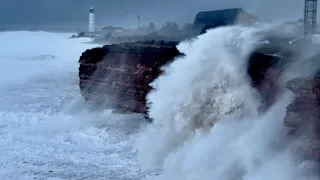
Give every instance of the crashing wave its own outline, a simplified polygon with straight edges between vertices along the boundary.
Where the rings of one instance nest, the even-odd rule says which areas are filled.
[[[226,180],[287,179],[301,180],[308,179],[305,175],[309,169],[296,164],[293,154],[286,142],[285,128],[283,124],[283,119],[285,115],[285,109],[291,100],[291,96],[286,93],[264,114],[258,114],[258,108],[260,104],[260,98],[257,92],[251,85],[246,73],[248,57],[260,40],[259,33],[266,29],[236,26],[230,27],[222,27],[211,30],[200,36],[191,43],[187,42],[181,43],[177,49],[186,55],[177,59],[165,68],[165,74],[161,76],[152,84],[156,90],[149,94],[148,100],[151,104],[150,115],[154,121],[141,135],[138,145],[140,162],[146,170],[155,169],[160,169],[161,173],[156,179],[174,180],[179,179],[208,180],[213,179]]]

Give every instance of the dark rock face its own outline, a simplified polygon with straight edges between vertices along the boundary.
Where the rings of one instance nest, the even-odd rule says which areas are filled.
[[[248,67],[247,72],[249,77],[251,78],[252,86],[256,88],[259,92],[261,96],[262,104],[262,105],[259,109],[261,110],[259,111],[264,111],[269,107],[275,102],[277,96],[276,95],[279,91],[280,90],[278,82],[280,77],[282,73],[282,69],[281,68],[276,62],[282,60],[278,57],[267,55],[262,53],[258,53],[254,52],[250,57],[248,63]]]
[[[284,124],[289,128],[289,135],[295,137],[304,137],[305,141],[301,148],[306,158],[318,161],[320,161],[320,77],[310,78],[312,77],[296,78],[287,82],[286,87],[295,94],[295,98],[293,102],[287,107],[287,112],[286,116],[284,120]]]
[[[90,49],[85,51],[80,58],[79,65],[80,90],[85,100],[99,105],[103,108],[110,108],[123,109],[129,112],[135,112],[147,114],[146,96],[152,88],[149,84],[162,73],[161,68],[164,65],[173,61],[175,57],[183,55],[177,50],[175,46],[178,42],[157,42],[152,41],[148,42],[140,42],[109,45],[99,48]],[[295,99],[287,108],[287,113],[283,123],[288,129],[288,136],[295,138],[303,138],[304,140],[300,146],[305,158],[320,161],[320,77],[304,77],[291,80],[286,83],[286,88],[295,93]],[[281,88],[279,83],[279,79],[287,65],[289,65],[295,51],[285,48],[289,45],[284,43],[279,46],[264,47],[256,49],[249,57],[247,68],[247,72],[252,84],[259,92],[262,98],[263,104],[260,111],[264,111],[274,103]]]
[[[263,43],[257,46],[254,50],[249,57],[248,62],[247,72],[252,82],[252,86],[256,88],[259,92],[261,96],[262,104],[259,111],[266,111],[276,100],[279,95],[283,89],[284,82],[279,82],[280,78],[285,70],[294,62],[296,57],[299,53],[299,49],[305,42],[301,40],[298,40],[292,43],[290,38],[283,37],[279,37],[276,35],[268,34],[263,38],[270,43]]]
[[[80,58],[79,62],[80,64],[79,70],[80,86],[81,93],[86,100],[101,105],[105,108],[115,108],[130,112],[147,113],[146,100],[147,93],[152,89],[149,84],[162,73],[160,67],[170,62],[176,57],[181,55],[175,46],[177,42],[140,42],[119,44],[107,45],[101,48],[96,48],[85,51]]]
[[[183,54],[179,53],[175,46],[179,42],[148,41],[150,42],[140,42],[109,45],[100,48],[96,48],[85,51],[80,58],[79,63],[80,63],[79,72],[81,93],[85,99],[106,108],[110,108],[125,109],[130,112],[147,113],[146,96],[151,89],[149,85],[153,80],[161,74],[160,68],[165,64],[169,63],[176,57]],[[262,111],[266,110],[274,101],[279,88],[278,83],[279,78],[282,72],[280,61],[284,61],[283,58],[262,53],[259,51],[267,51],[259,49],[253,52],[249,58],[247,73],[251,80],[253,87],[258,89],[262,97],[263,104]]]
[[[282,74],[288,65],[290,65],[292,57],[295,55],[294,51],[289,48],[287,43],[283,39],[279,42],[273,42],[269,44],[260,46],[255,49],[249,57],[247,67],[247,73],[251,80],[252,86],[258,90],[261,96],[262,105],[259,109],[261,112],[265,111],[276,101],[277,97],[281,90],[281,84],[279,84],[279,80]]]

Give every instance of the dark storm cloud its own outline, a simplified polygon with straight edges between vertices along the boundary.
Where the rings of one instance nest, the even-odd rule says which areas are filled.
[[[197,12],[205,10],[212,10],[216,9],[240,7],[262,19],[267,20],[271,19],[290,20],[296,20],[303,17],[303,0],[0,0],[0,25],[14,24],[37,25],[83,25],[87,22],[89,6],[93,6],[96,10],[97,22],[97,26],[108,25],[123,25],[136,26],[137,22],[137,16],[140,12],[142,24],[147,24],[153,20],[157,24],[162,24],[170,19],[181,23],[188,22],[192,22]]]

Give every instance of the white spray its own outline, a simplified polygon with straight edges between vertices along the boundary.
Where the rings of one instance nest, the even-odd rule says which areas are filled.
[[[259,104],[259,97],[257,92],[250,86],[246,72],[247,57],[252,49],[259,39],[258,35],[263,29],[236,26],[218,28],[211,30],[205,34],[200,36],[192,42],[179,44],[178,49],[187,56],[176,60],[165,69],[165,74],[157,79],[153,85],[157,90],[149,94],[148,99],[152,104],[150,114],[154,121],[142,134],[138,144],[141,163],[145,169],[161,169],[161,175],[156,177],[157,179],[174,180],[210,180],[232,180],[237,179],[258,180],[301,180],[311,178],[305,175],[307,167],[302,167],[296,164],[292,152],[285,148],[286,129],[283,125],[283,118],[285,114],[285,108],[292,98],[287,92],[266,114],[258,116],[257,111]]]

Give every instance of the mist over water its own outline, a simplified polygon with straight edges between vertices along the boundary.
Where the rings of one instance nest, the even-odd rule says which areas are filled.
[[[190,41],[179,44],[178,49],[186,55],[164,68],[166,73],[151,84],[157,89],[148,95],[148,101],[152,103],[150,115],[155,121],[151,124],[147,124],[137,115],[112,114],[110,110],[89,110],[80,95],[78,84],[78,66],[77,61],[83,50],[97,46],[93,44],[83,44],[90,39],[67,39],[71,34],[39,32],[10,32],[0,33],[0,117],[0,176],[7,180],[28,179],[49,179],[53,180],[70,179],[106,179],[110,180],[127,179],[138,180],[147,179],[170,180],[213,180],[301,180],[320,179],[314,175],[314,165],[310,162],[302,162],[291,146],[291,142],[287,140],[286,129],[283,124],[286,107],[294,96],[286,90],[268,111],[259,115],[257,111],[260,104],[259,94],[251,87],[246,72],[247,57],[260,38],[259,34],[267,27],[258,28],[235,26],[214,29]]]
[[[80,54],[88,48],[92,48],[98,45],[84,44],[90,39],[68,39],[72,34],[37,32],[6,32],[0,34],[0,153],[0,175],[2,180],[11,180],[48,179],[52,180],[73,179],[127,179],[142,179],[136,159],[136,152],[132,147],[134,140],[133,136],[138,130],[141,122],[139,118],[131,115],[111,114],[110,110],[98,111],[88,110],[79,92],[78,71],[78,61]]]
[[[302,162],[294,151],[286,136],[287,130],[284,126],[283,121],[287,106],[293,98],[292,94],[286,91],[280,96],[275,104],[266,112],[262,114],[257,114],[260,98],[257,92],[251,87],[245,70],[249,53],[256,45],[260,38],[258,34],[267,29],[235,26],[214,29],[190,42],[183,42],[177,48],[187,56],[177,59],[164,69],[166,73],[152,83],[156,90],[149,94],[148,99],[151,103],[150,116],[154,119],[154,123],[145,129],[141,134],[137,146],[139,150],[139,160],[146,172],[150,171],[161,172],[159,176],[153,176],[149,179],[170,180],[182,179],[203,180],[210,180],[214,179],[225,180],[296,180],[319,179],[315,176],[313,162]]]

